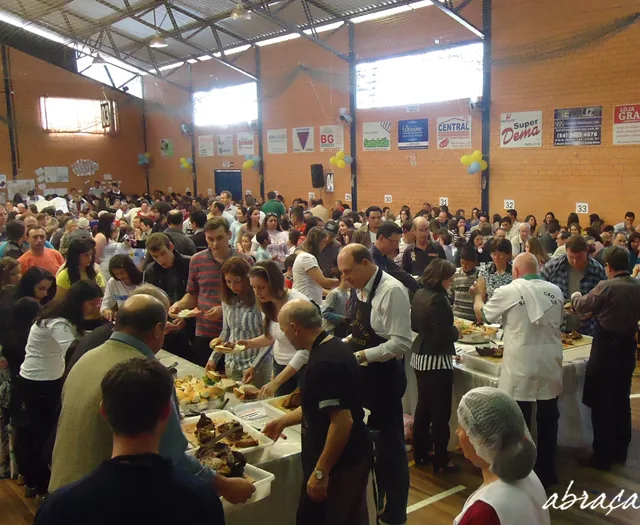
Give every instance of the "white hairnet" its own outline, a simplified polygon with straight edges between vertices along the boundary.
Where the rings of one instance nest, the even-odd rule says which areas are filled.
[[[505,481],[515,481],[527,477],[533,468],[536,458],[536,449],[525,423],[521,410],[514,399],[504,392],[492,387],[481,387],[469,391],[462,399],[457,410],[459,424],[465,431],[478,456],[488,463],[492,472]]]

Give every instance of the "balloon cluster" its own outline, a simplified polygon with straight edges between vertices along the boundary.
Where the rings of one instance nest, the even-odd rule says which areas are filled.
[[[180,160],[180,167],[183,169],[190,169],[193,165],[193,160],[194,159],[190,158],[181,157]]]
[[[259,168],[259,164],[261,159],[259,156],[246,155],[245,160],[242,165],[243,169],[248,169],[253,168],[256,170],[260,169]]]
[[[462,165],[467,166],[467,170],[468,174],[472,175],[477,173],[481,171],[485,171],[488,167],[488,163],[482,158],[482,151],[476,150],[470,155],[463,155],[460,160]]]
[[[346,153],[342,150],[337,152],[335,156],[330,158],[330,164],[339,168],[343,168],[352,163],[354,159],[350,156],[344,154]]]
[[[148,165],[150,161],[150,153],[146,152],[138,155],[138,162],[139,166]]]

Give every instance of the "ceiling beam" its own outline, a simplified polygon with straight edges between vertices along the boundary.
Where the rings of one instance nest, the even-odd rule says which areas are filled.
[[[297,33],[302,37],[313,42],[336,56],[348,62],[349,60],[347,55],[337,50],[333,47],[322,40],[309,35],[306,33],[296,25],[283,20],[275,15],[269,13],[261,10],[257,10],[252,12],[252,13],[265,19],[281,27],[291,33]]]
[[[253,42],[238,34],[220,26],[215,23],[202,18],[198,17],[192,13],[181,8],[180,6],[172,5],[172,9],[185,15],[202,24],[198,29],[205,29],[210,26],[215,27],[218,31],[238,40],[245,44],[254,46]],[[187,26],[183,26],[183,32],[189,30]],[[196,29],[194,26],[190,29]],[[187,40],[193,36],[192,34]]]
[[[46,9],[39,12],[33,14],[29,13],[25,21],[32,23],[39,21],[43,17],[48,15],[60,9],[74,1],[75,0],[64,0],[57,2],[53,5],[49,5],[45,2],[39,2],[38,5],[47,5]],[[26,14],[26,9],[24,11]]]
[[[481,30],[474,25],[459,14],[451,9],[447,6],[443,4],[440,0],[433,0],[432,5],[437,8],[448,16],[483,40],[484,39],[484,35]]]
[[[163,5],[164,0],[153,0],[136,6],[129,9],[122,9],[108,2],[97,0],[96,1],[100,4],[112,9],[116,14],[101,18],[93,21],[94,25],[102,29],[109,27],[118,22],[127,18],[134,18],[134,15],[143,15],[145,13]],[[88,32],[79,33],[79,37],[85,37],[90,35],[86,33]]]

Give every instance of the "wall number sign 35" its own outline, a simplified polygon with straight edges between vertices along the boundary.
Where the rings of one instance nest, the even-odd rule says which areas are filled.
[[[576,204],[576,213],[579,214],[588,214],[589,212],[589,203],[579,202],[577,203]]]

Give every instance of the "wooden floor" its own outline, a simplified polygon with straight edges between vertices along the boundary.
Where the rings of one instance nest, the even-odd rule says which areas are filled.
[[[552,510],[551,520],[554,525],[636,525],[640,523],[640,398],[631,400],[634,432],[627,465],[606,473],[578,466],[575,458],[586,455],[584,451],[569,449],[560,449],[558,456],[558,467],[561,483],[552,489],[562,497],[570,480],[574,481],[571,492],[579,497],[586,491],[591,502],[601,494],[605,494],[608,502],[624,489],[623,502],[637,493],[638,501],[634,503],[637,510],[631,508],[614,510],[607,516],[604,510],[580,509],[579,502],[568,510]],[[409,499],[409,514],[408,525],[450,525],[461,510],[467,498],[482,483],[480,472],[460,456],[453,456],[456,462],[463,464],[463,470],[457,474],[435,476],[428,467],[411,467],[411,485]],[[23,488],[12,481],[4,480],[0,482],[0,525],[31,525],[37,508],[34,499],[24,499]],[[640,369],[635,376],[632,392],[640,394]]]

